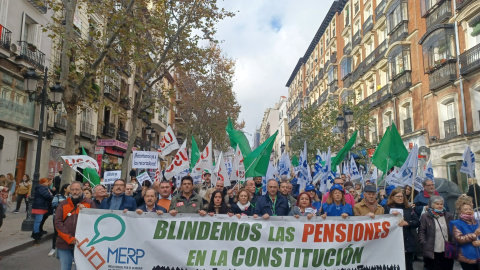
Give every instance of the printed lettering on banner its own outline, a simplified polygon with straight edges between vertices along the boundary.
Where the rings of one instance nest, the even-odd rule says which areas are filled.
[[[148,173],[146,172],[145,172],[141,173],[141,174],[137,176],[137,180],[140,186],[141,184],[142,186],[142,183],[146,180],[147,180],[151,182],[152,182],[150,177]]]
[[[114,171],[105,171],[104,174],[103,180],[104,180],[103,184],[113,184],[116,180],[121,179],[121,172],[120,170],[116,170]]]
[[[133,151],[132,160],[132,168],[147,169],[154,169],[158,168],[158,154],[157,152],[149,151]]]
[[[405,263],[402,228],[397,225],[402,218],[391,215],[380,215],[372,219],[368,217],[351,217],[344,219],[337,217],[328,217],[324,220],[315,216],[310,220],[305,217],[271,217],[267,220],[244,217],[239,219],[221,215],[210,217],[201,217],[197,214],[184,214],[174,217],[166,214],[159,216],[155,213],[147,213],[140,215],[118,211],[108,211],[96,209],[82,209],[79,215],[76,234],[79,244],[75,246],[75,261],[77,269],[95,269],[99,270],[120,269],[141,269],[145,270],[168,269],[216,269],[220,270],[237,269],[361,269],[386,269],[405,270]],[[172,254],[169,256],[159,256],[159,254]]]

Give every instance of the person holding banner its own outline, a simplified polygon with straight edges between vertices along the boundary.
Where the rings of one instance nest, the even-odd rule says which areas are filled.
[[[125,180],[119,179],[114,182],[113,188],[112,195],[101,202],[100,209],[121,210],[124,212],[131,211],[135,211],[137,207],[135,199],[125,194]]]
[[[420,223],[418,217],[413,210],[406,199],[402,188],[395,188],[389,192],[390,194],[384,207],[386,214],[392,214],[396,216],[400,215],[404,218],[400,221],[398,225],[403,228],[403,232],[405,255],[405,264],[407,270],[413,270],[414,253],[416,249],[415,229],[419,227]]]
[[[345,196],[345,192],[342,186],[335,183],[330,189],[330,191],[325,203],[322,203],[321,211],[321,215],[324,220],[327,216],[340,216],[345,219],[349,216],[353,216],[353,210],[350,204],[346,203]]]
[[[346,202],[352,206],[352,209],[355,205],[355,201],[354,197],[350,194],[346,193],[345,196]],[[343,190],[345,182],[343,182],[345,181],[341,178],[338,177],[334,179],[334,185],[337,184],[341,186]],[[322,198],[322,203],[325,203],[329,195],[329,192],[327,192]]]
[[[288,186],[289,186],[289,184],[288,180],[282,180],[281,184],[280,185],[280,193],[286,198],[290,209],[292,209],[295,207],[297,200],[290,194]]]
[[[189,175],[182,177],[181,182],[181,191],[176,195],[172,198],[170,207],[169,212],[172,216],[176,216],[176,214],[181,213],[199,213],[201,217],[207,214],[205,210],[203,210],[203,201],[201,197],[193,191],[193,178]]]
[[[223,193],[222,191],[217,190],[212,193],[212,195],[208,208],[208,213],[210,216],[214,216],[216,214],[228,214],[231,216],[233,215],[224,198]]]
[[[171,203],[171,197],[172,199],[171,192],[171,187],[170,182],[166,180],[162,180],[160,183],[156,182],[153,184],[154,188],[154,190],[158,183],[159,187],[158,188],[159,198],[157,202],[157,205],[161,206],[166,209],[166,213],[170,207]]]
[[[445,249],[445,241],[452,241],[450,233],[451,230],[450,223],[453,219],[453,215],[445,210],[443,197],[439,196],[431,196],[429,203],[429,210],[421,216],[420,222],[420,226],[418,231],[419,241],[423,248],[423,258],[425,265],[424,267],[428,270],[453,270],[454,259],[446,258]]]
[[[241,219],[241,216],[252,216],[254,208],[250,201],[251,201],[252,195],[250,192],[243,188],[237,193],[236,198],[236,203],[232,204],[231,208],[234,215]]]
[[[260,196],[257,201],[254,212],[254,219],[261,215],[264,219],[268,219],[271,216],[287,216],[290,210],[288,206],[287,199],[278,192],[278,182],[274,179],[270,179],[267,183],[267,194]]]
[[[305,192],[311,197],[312,202],[312,206],[319,211],[320,211],[322,205],[321,200],[318,196],[315,189],[315,186],[311,185],[307,185],[305,188]]]
[[[306,192],[302,192],[298,197],[298,201],[297,199],[296,204],[292,210],[290,211],[289,216],[295,216],[293,217],[298,218],[301,216],[306,216],[309,221],[317,212],[317,210],[312,204],[312,199],[310,195]]]
[[[353,209],[355,216],[368,216],[372,218],[373,219],[376,215],[380,215],[384,214],[384,208],[379,205],[376,199],[376,193],[377,191],[374,185],[367,185],[364,189],[364,196],[363,200],[355,205]]]
[[[450,226],[451,232],[459,246],[457,259],[461,265],[463,270],[478,270],[480,266],[479,262],[480,256],[480,241],[478,238],[480,235],[480,227],[474,215],[473,205],[471,197],[464,194],[462,194],[458,199],[455,205],[456,209],[459,214],[459,219],[450,222]]]
[[[145,204],[144,204],[138,208],[135,212],[140,215],[141,215],[145,212],[156,212],[158,216],[168,211],[165,208],[156,204],[157,198],[157,194],[153,188],[148,188],[145,192],[144,198]]]
[[[105,186],[103,185],[96,185],[93,190],[93,194],[94,202],[97,207],[100,207],[101,203],[107,196],[107,190]]]

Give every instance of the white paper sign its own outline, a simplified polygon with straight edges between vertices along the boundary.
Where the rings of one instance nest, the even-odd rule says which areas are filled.
[[[120,170],[116,170],[114,171],[106,171],[104,174],[103,180],[104,180],[103,184],[113,184],[116,180],[121,179],[121,172]]]
[[[151,182],[152,182],[150,177],[147,172],[145,172],[137,176],[137,180],[140,186],[141,186],[144,181],[147,180]]]
[[[393,214],[394,211],[395,213],[395,211],[399,213],[400,216],[404,216],[403,211],[403,209],[399,208],[391,208],[389,214]]]
[[[156,169],[158,166],[158,154],[157,152],[147,151],[133,151],[132,160],[132,168],[149,169]]]

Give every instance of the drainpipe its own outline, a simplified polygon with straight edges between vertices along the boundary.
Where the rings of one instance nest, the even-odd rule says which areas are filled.
[[[461,99],[462,105],[463,125],[463,135],[467,134],[467,125],[466,116],[465,105],[464,90],[462,76],[460,73],[461,66],[460,59],[459,54],[460,56],[459,40],[458,27],[456,19],[457,18],[457,14],[455,14],[454,29],[455,27],[455,40],[457,59],[457,65],[459,72],[459,82]],[[452,1],[454,6],[454,10],[456,10],[456,1]]]

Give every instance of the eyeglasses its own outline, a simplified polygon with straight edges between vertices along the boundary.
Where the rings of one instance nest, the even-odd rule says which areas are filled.
[[[124,186],[124,184],[114,184],[114,186]]]
[[[402,198],[403,200],[404,196],[402,195],[396,195],[392,197],[397,198]]]

